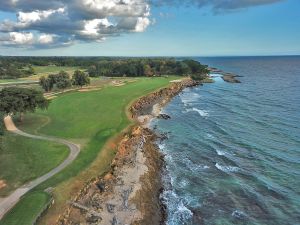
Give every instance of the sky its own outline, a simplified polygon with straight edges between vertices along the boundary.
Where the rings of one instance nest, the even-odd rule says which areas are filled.
[[[0,55],[72,56],[237,56],[260,55],[300,55],[300,0],[49,0],[45,1],[37,0],[0,0]]]

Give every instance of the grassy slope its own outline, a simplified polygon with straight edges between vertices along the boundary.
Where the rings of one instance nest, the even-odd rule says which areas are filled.
[[[6,195],[10,192],[28,181],[29,181],[46,173],[61,163],[67,156],[69,152],[68,148],[62,145],[46,141],[39,140],[35,140],[28,138],[8,133],[5,133],[5,137],[1,137],[0,158],[0,179],[5,180],[7,186],[0,190],[0,197]]]
[[[47,204],[50,200],[50,196],[47,194],[43,192],[34,192],[26,195],[19,203],[19,204],[15,207],[1,220],[0,224],[7,225],[27,225],[25,224],[31,225],[35,222],[36,218],[37,215],[42,212],[43,209]],[[32,213],[27,213],[30,212]]]
[[[70,196],[73,182],[84,182],[97,175],[102,173],[108,168],[113,156],[113,152],[109,151],[105,153],[101,150],[108,139],[114,136],[132,123],[127,117],[126,112],[126,108],[130,102],[139,97],[147,94],[157,89],[168,85],[170,80],[178,78],[176,77],[169,78],[141,78],[136,82],[119,87],[108,87],[98,91],[82,93],[76,92],[64,95],[58,98],[53,100],[47,112],[39,112],[27,118],[36,123],[21,128],[34,133],[47,119],[45,118],[50,118],[51,122],[39,129],[38,132],[49,135],[61,137],[73,140],[79,140],[85,144],[79,156],[73,163],[60,173],[39,186],[35,191],[41,191],[50,186],[58,186],[55,191],[56,202],[56,206],[50,209],[50,214],[56,215],[61,212],[62,206]],[[35,213],[31,210],[26,210],[28,214]],[[97,161],[96,165],[90,163]],[[22,200],[19,204],[24,204]],[[97,158],[100,154],[101,158]],[[7,217],[11,217],[9,213]],[[50,223],[42,221],[46,224]]]

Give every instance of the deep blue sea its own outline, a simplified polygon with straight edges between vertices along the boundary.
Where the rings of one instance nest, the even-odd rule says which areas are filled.
[[[164,182],[165,190],[162,197],[167,206],[168,219],[167,225],[198,224],[221,225],[234,224],[295,225],[300,223],[300,57],[231,57],[229,58],[196,58],[202,63],[241,75],[241,84],[232,84],[224,82],[218,75],[214,78],[215,83],[193,88],[186,89],[166,106],[163,111],[171,116],[171,120],[153,120],[152,125],[157,132],[167,134],[168,138],[158,144],[165,155],[166,167],[164,174]]]

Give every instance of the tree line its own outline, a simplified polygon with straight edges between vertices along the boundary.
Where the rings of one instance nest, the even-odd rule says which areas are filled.
[[[33,68],[31,64],[27,64],[23,62],[12,61],[7,59],[4,59],[4,60],[0,58],[0,79],[14,79],[18,78],[27,77],[35,74],[34,68]]]
[[[118,77],[122,76],[135,77],[146,76],[151,77],[151,76],[174,75],[178,75],[183,76],[187,75],[206,76],[208,73],[207,66],[203,65],[197,61],[192,60],[188,60],[178,61],[174,59],[122,59],[112,61],[104,60],[97,63],[89,67],[87,71],[90,77],[96,77],[103,76]]]
[[[61,89],[63,90],[67,88],[72,86],[72,85],[81,87],[85,85],[90,84],[90,79],[88,75],[84,72],[80,70],[76,70],[71,79],[68,73],[64,71],[61,71],[57,74],[51,74],[47,77],[43,76],[40,78],[39,83],[43,89],[47,92],[51,91],[54,88]]]
[[[34,73],[34,70],[32,66],[47,66],[51,65],[60,66],[79,67],[83,70],[87,71],[90,77],[109,76],[109,77],[126,76],[134,77],[143,76],[179,75],[181,76],[188,75],[199,78],[204,76],[208,73],[207,66],[203,65],[199,62],[191,59],[177,60],[174,58],[133,58],[111,57],[0,57],[0,78],[15,78],[28,76]]]

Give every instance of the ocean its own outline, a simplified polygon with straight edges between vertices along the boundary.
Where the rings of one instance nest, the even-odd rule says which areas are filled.
[[[164,173],[164,191],[161,196],[167,207],[167,225],[194,225],[198,224],[221,225],[234,224],[273,225],[293,225],[300,224],[300,57],[221,57],[219,58],[196,58],[202,63],[240,75],[241,84],[233,84],[224,82],[219,74],[214,74],[215,83],[186,89],[177,96],[164,108],[162,112],[171,116],[171,120],[162,120],[156,119],[150,124],[157,133],[165,134],[168,138],[159,142],[159,147],[165,156],[166,166]]]

